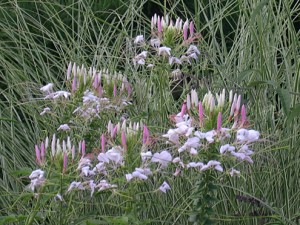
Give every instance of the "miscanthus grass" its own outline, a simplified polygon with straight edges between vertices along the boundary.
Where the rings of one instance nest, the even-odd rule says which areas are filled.
[[[101,16],[102,9],[94,8],[93,1],[74,1],[66,3],[34,1],[6,1],[0,3],[1,32],[0,137],[0,205],[1,222],[14,222],[58,224],[78,223],[141,224],[189,224],[189,219],[200,224],[211,220],[221,224],[299,224],[299,139],[299,35],[293,23],[299,14],[299,4],[291,1],[239,1],[231,0],[206,3],[197,1],[158,2],[152,1],[160,10],[153,21],[143,13],[143,7],[150,2],[142,1],[118,2],[116,10],[106,10],[105,17]],[[185,158],[180,160],[185,167],[177,169],[173,161],[179,149],[184,150],[179,154],[193,154],[198,138],[207,143],[212,136],[202,134],[199,138],[195,132],[207,133],[200,130],[202,121],[188,123],[200,118],[194,108],[187,110],[189,101],[196,96],[192,89],[196,90],[198,99],[202,104],[205,93],[222,93],[223,88],[228,98],[230,90],[240,95],[240,101],[247,113],[246,123],[241,127],[240,116],[234,129],[248,129],[241,134],[256,130],[260,132],[260,141],[256,143],[253,156],[248,155],[253,163],[233,160],[241,150],[239,146],[229,143],[228,148],[218,148],[218,157],[207,158],[199,151],[193,164]],[[229,125],[226,113],[230,114],[231,107],[210,115],[203,104],[204,118],[214,122],[204,124],[217,132]],[[190,45],[179,45],[195,34],[201,34],[194,44],[200,54],[195,51],[188,54]],[[182,18],[182,33],[175,38],[174,30],[169,30],[171,19],[175,28],[177,17]],[[183,125],[195,128],[189,135],[195,135],[188,141],[177,133],[183,129]],[[201,175],[208,171],[214,179],[206,183],[211,189],[201,189]],[[180,56],[189,56],[194,53],[198,56],[189,64],[179,64]],[[94,168],[106,173],[110,179],[92,179]],[[106,111],[97,111],[102,97],[110,99]],[[98,82],[92,69],[85,84],[83,68],[95,68],[98,78]],[[157,38],[161,41],[159,48],[166,47],[156,52],[149,40]],[[106,83],[107,78],[100,78],[100,71],[109,75],[114,82]],[[160,30],[157,16],[168,25]],[[231,133],[232,142],[240,140],[242,136]],[[180,146],[174,147],[174,133],[178,135]],[[182,74],[174,79],[172,72],[179,68]],[[232,165],[223,165],[223,157],[229,157]],[[187,19],[189,26],[188,34],[184,34],[184,25]],[[67,80],[69,61],[73,62],[70,76]],[[99,83],[103,83],[104,96],[100,96]],[[236,170],[240,170],[240,177],[230,177]],[[133,93],[128,95],[126,84],[130,84]],[[91,161],[79,164],[84,155]],[[142,166],[146,164],[150,166],[152,175]],[[124,153],[126,149],[131,151],[129,159]],[[120,73],[127,79],[116,79]],[[56,140],[52,150],[53,134]],[[146,50],[147,56],[139,55]],[[177,177],[172,174],[184,172]],[[95,183],[95,192],[90,193]],[[196,171],[208,167],[207,171]],[[99,113],[103,118],[94,117]],[[86,85],[91,85],[87,93]],[[218,126],[218,118],[223,124]],[[186,110],[182,105],[185,101]]]

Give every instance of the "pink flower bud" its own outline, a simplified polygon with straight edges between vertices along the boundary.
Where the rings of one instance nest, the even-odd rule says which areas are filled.
[[[239,113],[240,106],[241,102],[241,95],[239,95],[236,103],[235,111],[235,115],[238,115]]]
[[[118,129],[118,125],[115,125],[115,126],[111,132],[111,138],[114,138],[116,136]]]
[[[74,76],[72,84],[72,92],[74,93],[76,91],[77,87],[77,80],[76,76]]]
[[[192,37],[194,33],[194,25],[192,20],[190,23],[190,28],[189,26],[190,30],[190,37]]]
[[[143,144],[146,144],[148,142],[149,136],[149,131],[146,125],[144,125],[143,130],[143,139],[142,140]]]
[[[96,90],[99,84],[99,82],[98,75],[95,75],[94,77],[93,86]]]
[[[105,137],[103,133],[101,136],[101,143],[102,153],[106,152],[105,151]]]
[[[67,152],[64,152],[63,161],[63,173],[65,173],[67,169],[68,159],[68,157]]]
[[[45,160],[45,146],[43,141],[41,144],[41,162],[43,163]]]
[[[183,35],[184,41],[186,41],[188,37],[188,20],[184,23],[183,28]]]
[[[218,113],[217,122],[217,131],[220,131],[221,130],[222,122],[222,113],[220,112]]]
[[[41,156],[40,151],[37,145],[35,145],[36,160],[37,164],[40,165],[41,165]]]
[[[187,105],[186,101],[184,101],[184,102],[181,109],[180,117],[183,117],[185,113]]]
[[[157,24],[158,33],[161,34],[162,30],[162,27],[160,15],[159,17],[158,15]]]
[[[84,157],[86,153],[86,144],[84,139],[81,144],[81,149],[82,157]]]
[[[75,157],[75,147],[74,144],[71,150],[72,157],[72,161],[74,161]]]
[[[246,122],[247,118],[246,120],[246,109],[244,104],[243,103],[241,110],[241,126],[243,126]]]
[[[122,131],[121,138],[122,147],[125,149],[127,148],[126,143],[126,136],[125,131]]]

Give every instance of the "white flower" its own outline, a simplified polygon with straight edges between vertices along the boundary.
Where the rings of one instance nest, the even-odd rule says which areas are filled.
[[[193,148],[195,150],[196,147],[197,149],[200,145],[200,139],[197,137],[191,137],[193,138],[188,138],[184,145],[180,148],[178,150],[179,153],[183,152],[184,150]]]
[[[195,45],[190,45],[186,53],[188,55],[190,55],[194,53],[198,55],[200,55],[200,51],[198,49]]]
[[[79,182],[73,181],[70,185],[67,191],[68,192],[69,192],[76,188],[76,189],[83,190],[84,190],[84,188],[81,182]]]
[[[118,185],[110,184],[105,180],[102,180],[99,182],[100,183],[95,186],[100,189],[98,190],[101,191],[112,188],[116,188],[117,186]]]
[[[171,190],[171,189],[168,183],[164,181],[163,183],[159,188],[159,190],[163,192],[164,193],[168,192],[167,191],[167,190]]]
[[[35,189],[35,188],[40,186],[44,184],[45,182],[44,173],[45,172],[40,169],[33,171],[30,175],[29,177],[31,181],[30,185],[29,183],[29,187],[33,192]]]
[[[134,43],[135,44],[140,44],[144,42],[144,38],[143,35],[139,35],[135,38]]]
[[[57,131],[61,130],[65,131],[70,130],[70,126],[69,128],[68,124],[63,124],[61,125],[60,125],[58,129],[57,130]]]
[[[171,48],[164,46],[163,47],[159,47],[158,52],[159,57],[161,55],[166,55],[170,56],[171,55],[170,50],[171,52]]]
[[[249,130],[242,128],[237,131],[237,141],[242,142],[251,142],[255,141],[259,139],[260,133],[257,131],[253,130]]]
[[[44,177],[44,171],[43,171],[40,169],[36,170],[32,171],[32,172],[29,177],[31,180],[36,179],[43,179]]]
[[[229,173],[232,178],[235,174],[237,175],[240,175],[240,171],[236,170],[233,168],[232,167]]]
[[[53,83],[50,83],[46,85],[39,89],[42,91],[46,93],[51,93],[54,85]]]
[[[216,134],[218,133],[214,130],[210,131],[209,131],[205,133],[199,132],[201,131],[197,131],[193,134],[196,136],[200,138],[200,139],[204,139],[204,138],[210,143],[214,142],[214,136],[218,135]]]
[[[179,59],[175,57],[170,57],[169,60],[169,64],[171,65],[175,63],[176,64],[181,64],[181,63],[180,59]]]
[[[144,153],[144,152],[141,153],[141,157],[143,162],[147,160],[147,159],[151,159],[152,157],[152,152],[151,151],[147,151],[147,152]]]
[[[162,168],[163,168],[167,167],[168,163],[172,161],[172,157],[171,154],[167,151],[163,151],[160,153],[155,153],[152,158],[151,162],[157,162],[161,164]]]
[[[220,147],[220,152],[221,154],[225,154],[227,152],[231,152],[235,150],[235,147],[228,144],[224,145]]]
[[[151,39],[150,41],[150,45],[155,48],[158,48],[159,47],[161,43],[159,39]]]
[[[43,110],[40,114],[40,115],[44,115],[45,114],[51,110],[49,107],[44,108]]]
[[[207,164],[202,166],[200,170],[200,171],[204,171],[209,169],[213,167],[214,167],[214,169],[219,171],[222,172],[223,170],[222,166],[221,168],[221,163],[218,161],[214,160],[210,160]]]

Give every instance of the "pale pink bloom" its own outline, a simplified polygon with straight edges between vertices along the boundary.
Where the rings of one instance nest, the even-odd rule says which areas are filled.
[[[160,153],[155,153],[152,158],[151,162],[157,162],[161,164],[162,168],[163,168],[167,167],[168,163],[172,161],[172,157],[170,153],[169,152],[165,150]]]
[[[172,65],[175,63],[176,64],[182,64],[179,58],[175,57],[170,57],[169,60],[169,64]]]
[[[164,193],[165,193],[169,190],[171,190],[171,188],[168,183],[164,181],[163,183],[159,188],[160,191]]]
[[[52,83],[50,83],[40,88],[40,90],[44,92],[49,94],[50,92],[51,94],[54,84]]]
[[[136,45],[144,43],[144,36],[143,35],[139,35],[135,38],[134,43],[135,45],[136,43]]]
[[[232,152],[230,153],[238,159],[242,161],[246,161],[252,164],[253,162],[253,161],[249,156],[244,153],[238,152]]]
[[[84,188],[81,182],[79,182],[73,181],[70,185],[67,191],[68,192],[72,191],[74,189],[84,190]]]
[[[226,152],[231,152],[235,150],[235,147],[228,144],[226,144],[220,147],[220,153],[223,154],[228,153]]]
[[[179,153],[183,152],[184,150],[194,148],[194,149],[200,147],[200,139],[197,137],[191,137],[193,138],[188,138],[184,145],[180,148],[178,150]]]
[[[251,142],[255,141],[259,139],[260,133],[257,131],[253,130],[249,130],[242,128],[237,131],[237,141],[242,142]]]
[[[147,151],[147,152],[144,153],[144,152],[141,153],[141,157],[143,162],[147,160],[152,158],[152,152],[151,151]]]
[[[166,56],[170,56],[171,55],[170,50],[171,52],[171,48],[164,46],[163,47],[159,47],[158,52],[159,57],[161,55]]]
[[[159,39],[151,39],[150,41],[150,45],[155,48],[161,47],[160,46],[161,43]]]
[[[44,108],[42,112],[41,111],[40,115],[43,115],[52,110],[48,107],[47,107],[45,108]]]
[[[44,184],[45,182],[44,171],[43,171],[40,169],[33,171],[32,172],[29,176],[29,178],[31,181],[30,185],[29,183],[29,187],[33,192],[35,189],[35,188],[40,186]]]
[[[207,164],[202,166],[200,170],[200,171],[204,171],[210,169],[210,168],[214,168],[214,169],[219,171],[222,172],[223,170],[223,169],[220,162],[215,160],[210,160]]]
[[[57,131],[61,130],[65,131],[70,130],[70,126],[69,128],[68,124],[63,124],[61,125],[60,125],[58,129],[57,130]]]
[[[190,45],[186,53],[188,55],[190,55],[194,53],[197,55],[200,55],[200,51],[198,50],[197,46],[193,45]]]
[[[231,168],[229,173],[232,178],[234,175],[238,175],[239,176],[240,175],[240,171],[236,170],[233,168]]]

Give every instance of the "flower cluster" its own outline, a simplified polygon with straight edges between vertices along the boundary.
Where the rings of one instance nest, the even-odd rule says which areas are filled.
[[[151,23],[151,34],[152,36],[148,43],[146,41],[143,35],[138,35],[134,40],[134,44],[142,51],[136,54],[133,59],[133,63],[135,66],[140,65],[144,65],[149,68],[153,68],[160,63],[168,65],[173,71],[170,71],[170,76],[177,77],[181,74],[181,70],[186,68],[186,67],[199,59],[200,51],[197,46],[197,42],[201,36],[197,32],[195,34],[194,23],[187,20],[184,22],[178,17],[174,23],[168,16],[164,17],[160,17],[155,14],[152,18]]]
[[[112,110],[120,111],[124,106],[128,105],[128,101],[132,91],[131,86],[124,75],[120,73],[115,73],[111,74],[108,70],[102,70],[98,71],[94,68],[86,69],[84,66],[80,67],[73,63],[69,63],[67,71],[67,85],[68,91],[60,90],[53,92],[54,84],[50,83],[39,89],[45,94],[44,99],[57,99],[61,98],[72,101],[73,105],[78,106],[74,109],[72,109],[74,116],[78,115],[85,118],[99,117],[100,112]],[[40,114],[43,115],[51,113],[51,108],[46,106]],[[60,129],[64,130],[66,129],[62,128]]]

